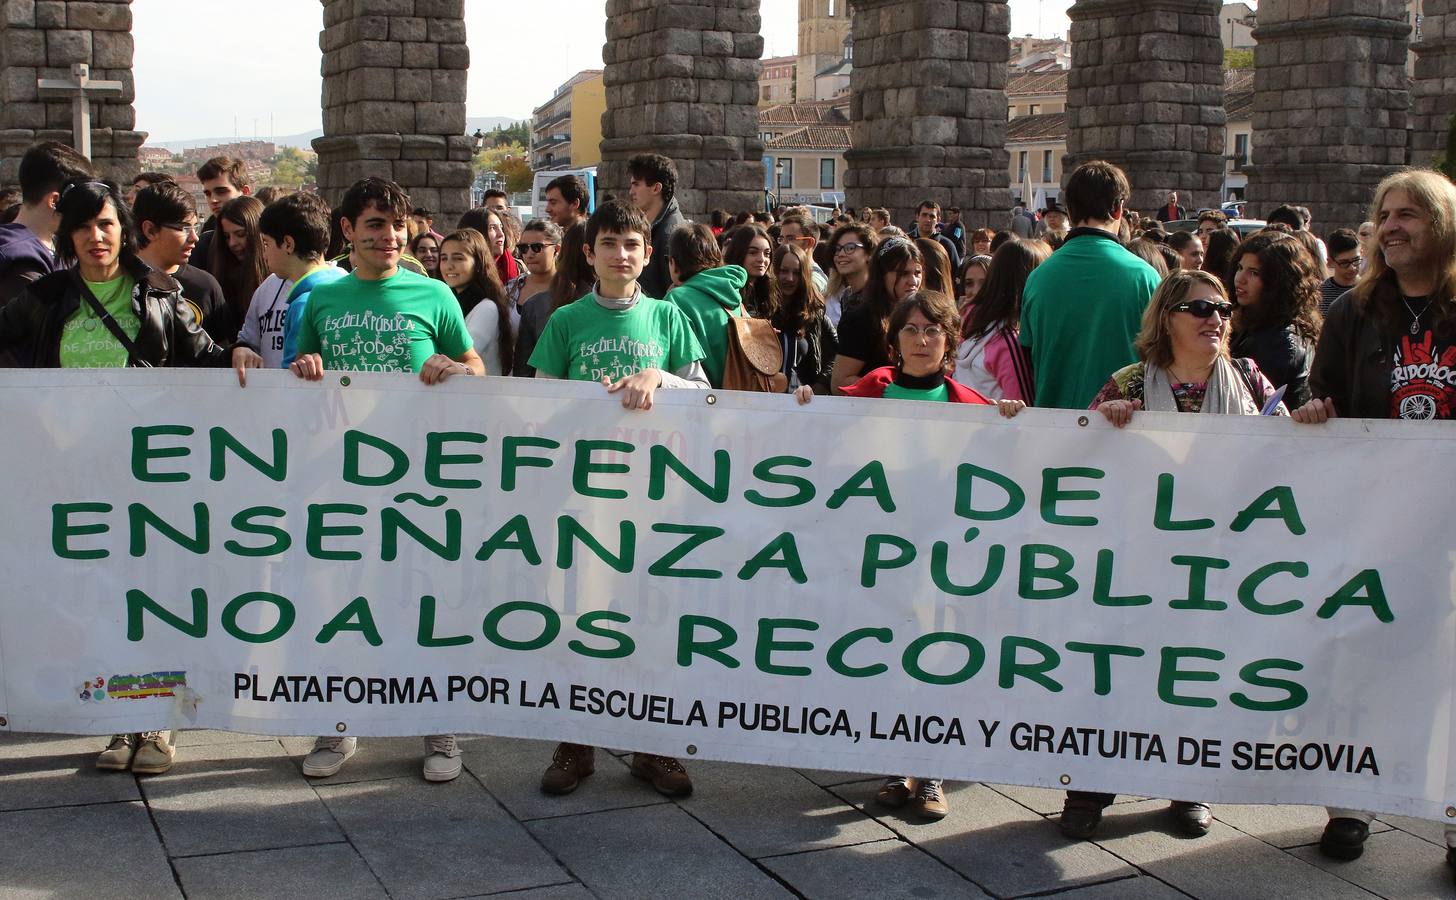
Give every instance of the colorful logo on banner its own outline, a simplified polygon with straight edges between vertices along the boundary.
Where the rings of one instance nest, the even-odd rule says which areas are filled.
[[[164,671],[138,675],[132,674],[124,675],[98,676],[83,683],[78,694],[80,702],[101,702],[107,700],[140,700],[156,698],[173,698],[177,689],[186,687],[186,673],[182,671]]]

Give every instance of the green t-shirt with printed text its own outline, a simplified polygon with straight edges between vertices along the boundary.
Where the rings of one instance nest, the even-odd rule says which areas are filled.
[[[362,280],[353,273],[336,281],[314,287],[299,323],[297,353],[319,353],[326,370],[393,372],[418,372],[429,357],[437,353],[457,358],[473,347],[459,303],[446,284],[400,268],[394,276],[377,281]]]
[[[616,310],[603,307],[592,293],[556,311],[550,317],[529,361],[530,365],[547,376],[582,381],[599,381],[604,377],[615,381],[651,367],[673,373],[703,359],[705,354],[686,317],[674,304],[644,296],[629,309]]]
[[[119,368],[128,365],[128,352],[83,297],[80,307],[63,324],[59,353],[61,368]],[[107,282],[85,282],[92,293],[128,337],[135,339],[141,326],[132,306],[135,282],[131,275],[123,274]]]

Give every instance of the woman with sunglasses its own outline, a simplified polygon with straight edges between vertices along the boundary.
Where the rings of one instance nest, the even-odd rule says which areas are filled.
[[[1323,322],[1319,309],[1322,267],[1293,234],[1264,230],[1244,240],[1235,252],[1233,275],[1236,307],[1232,324],[1231,353],[1253,359],[1276,387],[1284,386],[1290,408],[1299,408],[1311,400],[1308,381],[1316,344]]]
[[[861,301],[843,314],[838,328],[840,345],[834,365],[832,380],[833,393],[838,393],[868,372],[890,364],[888,322],[896,304],[920,290],[924,271],[924,258],[913,242],[903,237],[891,237],[880,243],[871,258]]]
[[[526,269],[525,273],[505,285],[512,312],[513,325],[519,326],[520,312],[528,301],[537,295],[549,292],[555,272],[557,257],[562,238],[561,229],[549,220],[537,218],[530,221],[522,231],[516,250]]]
[[[893,364],[874,369],[841,392],[851,397],[990,405],[993,401],[946,376],[956,356],[960,318],[952,300],[945,294],[933,292],[914,292],[896,304],[888,319],[887,331],[891,336],[887,349],[893,348]],[[942,779],[900,775],[887,778],[875,796],[878,804],[893,808],[909,807],[916,816],[927,819],[941,819],[950,812]],[[1004,418],[1013,418],[1026,404],[1016,400],[1003,400],[995,403]],[[799,405],[810,403],[814,392],[805,384],[794,392]]]
[[[1141,331],[1134,344],[1141,361],[1115,372],[1091,404],[1118,428],[1127,425],[1136,409],[1258,415],[1277,393],[1254,360],[1231,357],[1229,320],[1235,311],[1218,279],[1202,271],[1179,271],[1168,276],[1157,289],[1143,317]],[[1282,401],[1271,411],[1278,415],[1288,414]]]
[[[1229,320],[1234,311],[1221,282],[1208,272],[1180,271],[1170,274],[1157,288],[1144,314],[1141,329],[1134,345],[1141,361],[1115,372],[1091,404],[1114,426],[1124,428],[1139,409],[1168,412],[1256,415],[1267,409],[1271,414],[1288,415],[1286,406],[1276,400],[1277,392],[1252,360],[1231,358],[1229,350]],[[1114,794],[1068,791],[1059,827],[1066,836],[1086,840],[1096,831],[1104,809],[1116,799]],[[1206,834],[1212,823],[1211,808],[1204,802],[1173,800],[1168,808],[1180,832],[1194,838]]]

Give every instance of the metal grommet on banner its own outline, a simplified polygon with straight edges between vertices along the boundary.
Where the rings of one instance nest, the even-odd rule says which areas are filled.
[[[336,723],[336,731],[340,733],[345,733],[347,730],[347,724],[343,722]]]
[[[1445,811],[1445,815],[1449,818],[1456,818],[1456,807],[1448,806]],[[4,724],[3,718],[0,718],[0,725]]]
[[[690,756],[696,755],[697,751],[696,745],[688,745],[686,748],[686,753]]]
[[[1087,427],[1089,424],[1089,417],[1085,416],[1080,416],[1077,421],[1078,427]]]
[[[1068,775],[1064,774],[1060,776],[1060,782],[1063,786],[1070,785],[1072,778]]]
[[[710,406],[716,405],[717,399],[716,394],[708,393],[704,401]]]
[[[0,716],[0,727],[8,727],[8,720],[5,716]],[[1448,809],[1448,813],[1450,812]]]
[[[351,379],[348,375],[340,376],[339,382],[342,387],[348,387],[351,383]]]

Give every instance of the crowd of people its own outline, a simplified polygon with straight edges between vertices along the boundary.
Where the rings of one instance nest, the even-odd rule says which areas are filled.
[[[521,223],[498,191],[445,232],[395,184],[375,177],[358,181],[333,208],[313,192],[255,196],[240,161],[214,158],[198,170],[210,214],[203,222],[191,196],[164,175],[142,175],[124,194],[71,148],[51,142],[33,147],[21,161],[19,202],[0,236],[0,364],[25,367],[232,366],[243,386],[254,368],[285,368],[310,381],[339,370],[414,373],[428,386],[459,376],[530,377],[593,381],[629,410],[651,410],[658,389],[721,390],[734,368],[733,320],[760,320],[783,362],[769,383],[807,405],[818,395],[995,405],[1008,418],[1027,406],[1095,410],[1121,428],[1145,411],[1286,416],[1311,427],[1338,416],[1416,420],[1451,419],[1456,401],[1456,186],[1432,170],[1401,170],[1378,185],[1367,225],[1314,237],[1306,209],[1281,206],[1255,231],[1240,234],[1217,209],[1187,217],[1177,198],[1147,217],[1128,210],[1129,182],[1114,164],[1088,161],[1070,174],[1061,198],[1038,216],[1018,207],[1001,229],[962,223],[959,212],[927,199],[903,230],[885,209],[842,210],[824,223],[803,209],[713,214],[711,224],[687,222],[677,205],[675,164],[658,154],[632,158],[624,197],[593,205],[579,179],[563,175],[546,188],[546,216]],[[96,762],[102,769],[165,773],[177,753],[168,732],[115,735]],[[936,819],[949,812],[941,781],[932,777],[894,776],[879,791],[878,802]],[[567,794],[594,772],[594,748],[563,742],[540,779],[544,792]],[[1369,835],[1369,814],[1333,809],[1320,848],[1333,858],[1354,859]],[[678,759],[637,752],[630,771],[669,797],[691,794],[692,781]],[[1059,826],[1071,838],[1093,836],[1111,795],[1069,791]],[[334,775],[359,748],[354,737],[324,736],[302,762],[307,776]],[[462,771],[455,735],[426,737],[423,777],[447,782]],[[1197,799],[1178,799],[1170,807],[1179,830],[1194,837],[1210,829],[1211,808]],[[1196,221],[1196,227],[1167,234],[1165,222]]]

